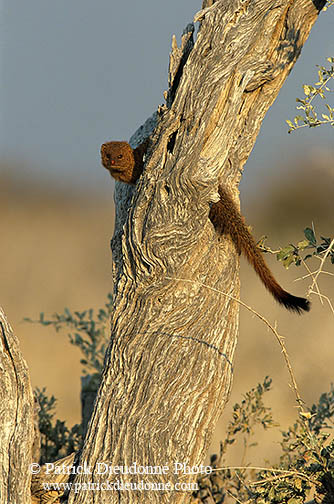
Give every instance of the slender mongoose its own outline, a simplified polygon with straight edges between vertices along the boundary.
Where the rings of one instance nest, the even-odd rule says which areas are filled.
[[[229,234],[239,254],[243,252],[246,258],[260,278],[267,290],[272,294],[276,301],[289,310],[299,313],[310,310],[310,303],[307,299],[295,296],[282,289],[271,272],[258,248],[254,239],[230,194],[223,186],[219,186],[218,191],[220,199],[217,203],[212,204],[209,213],[209,217],[217,232],[222,235]],[[143,158],[148,146],[148,141],[144,142],[135,149],[132,149],[128,143],[124,141],[105,142],[101,147],[102,164],[110,173],[115,179],[129,184],[135,184],[143,170],[144,163]]]

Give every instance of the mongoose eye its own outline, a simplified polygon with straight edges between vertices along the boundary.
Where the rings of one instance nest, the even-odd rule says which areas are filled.
[[[111,156],[110,154],[107,154],[105,155],[108,160],[110,160]]]
[[[123,157],[122,153],[121,155],[120,153],[117,157],[118,159],[122,159]]]

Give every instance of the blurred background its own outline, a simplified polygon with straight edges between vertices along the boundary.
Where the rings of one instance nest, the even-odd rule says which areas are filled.
[[[2,29],[1,50],[0,198],[1,232],[0,263],[0,301],[21,343],[21,348],[29,366],[33,386],[44,387],[58,398],[57,416],[71,425],[80,421],[80,351],[69,344],[66,334],[23,322],[23,317],[38,318],[41,311],[49,316],[67,306],[73,310],[102,307],[111,288],[109,243],[113,229],[113,183],[108,172],[99,165],[100,144],[111,139],[127,139],[163,101],[163,92],[167,87],[168,58],[172,33],[176,34],[179,41],[183,29],[201,7],[201,2],[170,0],[167,4],[159,0],[121,2],[77,0],[31,0],[27,2],[3,0],[0,13]],[[245,171],[241,187],[242,211],[257,237],[269,235],[268,245],[275,248],[302,240],[304,228],[313,224],[318,236],[333,236],[332,206],[334,190],[333,160],[334,148],[332,128],[303,129],[288,136],[285,120],[295,117],[295,97],[303,98],[302,83],[312,84],[317,81],[316,64],[325,65],[327,57],[334,56],[334,8],[320,15],[298,62],[269,112]],[[250,304],[273,322],[277,320],[280,333],[284,336],[302,396],[310,406],[332,382],[333,315],[325,301],[323,307],[313,295],[311,313],[300,317],[286,313],[273,302],[249,267],[241,263],[242,300]],[[288,376],[279,347],[264,325],[241,309],[240,338],[236,353],[232,397],[214,436],[210,452],[217,451],[232,404],[240,399],[240,395],[269,375],[273,378],[273,390],[267,398],[282,428],[286,428],[296,415],[294,397],[288,385]],[[270,266],[285,289],[300,295],[306,295],[310,280],[293,281],[306,273],[303,269],[291,267],[288,272],[272,257],[267,257]],[[255,464],[276,455],[278,434],[260,432],[260,447],[248,459]],[[324,275],[319,282],[322,293],[334,299],[333,279]],[[240,462],[236,451],[230,461]]]

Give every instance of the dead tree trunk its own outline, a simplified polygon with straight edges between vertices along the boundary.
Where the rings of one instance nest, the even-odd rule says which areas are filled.
[[[220,0],[205,2],[206,7],[194,17],[201,25],[194,45],[192,24],[186,28],[181,49],[173,42],[170,70],[170,84],[166,99],[167,105],[159,109],[155,117],[155,127],[144,173],[134,190],[119,183],[116,191],[117,223],[113,243],[115,291],[115,309],[112,321],[112,343],[107,353],[105,370],[79,465],[86,463],[89,470],[75,477],[76,493],[71,490],[69,503],[154,502],[188,502],[190,493],[181,491],[141,491],[120,486],[108,487],[107,482],[170,484],[171,490],[175,484],[194,481],[196,475],[175,473],[175,462],[197,467],[202,464],[216,423],[222,412],[230,391],[233,368],[233,357],[238,331],[238,297],[239,293],[238,256],[229,238],[219,240],[208,217],[210,204],[218,199],[217,192],[218,183],[225,184],[238,199],[238,185],[244,165],[253,147],[263,119],[295,62],[324,2],[307,0]],[[134,462],[147,469],[133,470],[136,474],[108,473],[106,466],[133,466]],[[132,140],[137,144],[145,135],[144,127]],[[158,474],[145,474],[155,466]]]
[[[21,355],[17,339],[11,329],[1,308],[0,309],[0,367],[1,371],[0,392],[0,468],[1,472],[0,483],[0,504],[27,504],[31,502],[30,493],[30,485],[31,477],[29,466],[32,461],[32,455],[34,436],[34,409],[33,396],[27,366]]]

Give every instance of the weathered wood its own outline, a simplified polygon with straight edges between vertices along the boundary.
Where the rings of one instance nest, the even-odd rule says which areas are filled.
[[[204,2],[205,9],[194,17],[201,23],[194,47],[188,34],[180,54],[174,43],[167,106],[160,108],[156,116],[156,125],[144,172],[135,189],[118,183],[116,191],[117,216],[113,247],[115,290],[115,310],[112,319],[112,344],[107,352],[106,365],[80,463],[86,462],[92,473],[76,476],[76,484],[140,481],[173,484],[195,481],[196,475],[176,475],[173,470],[175,461],[191,466],[200,466],[208,448],[214,428],[228,398],[231,385],[233,356],[238,332],[238,258],[230,239],[218,239],[208,218],[210,203],[217,200],[218,182],[228,186],[235,198],[243,167],[253,147],[265,113],[273,102],[297,58],[324,1],[296,0],[221,0]],[[178,503],[189,501],[190,492],[109,490],[71,493],[69,503],[155,502]],[[114,466],[130,466],[135,462],[141,466],[170,466],[166,475],[120,475],[98,474],[99,461]],[[133,146],[142,140],[140,132],[132,142]]]
[[[0,390],[0,466],[1,470],[0,487],[0,504],[21,504],[30,503],[30,483],[31,477],[29,466],[32,460],[32,452],[34,437],[34,404],[27,366],[21,354],[18,341],[9,324],[2,309],[0,307],[0,367],[1,371]]]
[[[48,462],[48,463],[40,467],[40,471],[32,475],[31,488],[31,493],[32,497],[31,502],[33,504],[60,504],[66,491],[66,485],[72,472],[74,466],[75,452],[69,455],[52,463]]]

